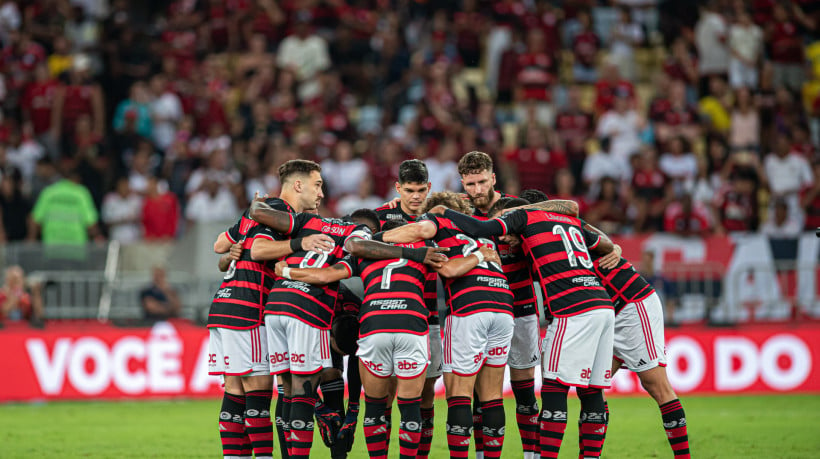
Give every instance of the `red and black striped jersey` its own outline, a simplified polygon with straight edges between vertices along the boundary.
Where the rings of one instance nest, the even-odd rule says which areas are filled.
[[[428,320],[430,325],[438,325],[440,324],[437,300],[437,282],[438,276],[436,272],[429,270],[425,281],[424,300],[430,314]],[[411,215],[404,212],[399,205],[394,208],[385,205],[375,209],[382,225],[388,221],[395,220],[404,220],[409,223],[414,222],[420,217],[417,215]]]
[[[214,327],[238,329],[250,329],[260,325],[266,299],[273,284],[275,275],[272,266],[264,262],[256,261],[251,258],[251,247],[255,238],[259,237],[274,240],[283,240],[287,237],[272,231],[249,218],[247,209],[234,225],[225,232],[226,237],[233,243],[241,241],[243,250],[239,260],[232,262],[212,302],[209,312],[208,327]],[[292,208],[284,201],[278,198],[266,199],[266,203],[276,210],[292,212]]]
[[[422,335],[428,332],[428,312],[423,296],[428,269],[424,264],[402,258],[394,259],[377,260],[348,257],[343,262],[348,264],[353,274],[362,278],[365,293],[359,318],[360,324],[360,337],[380,332],[392,332]],[[402,247],[417,248],[433,245],[428,242],[424,241],[406,244],[393,244]]]
[[[535,290],[531,272],[529,259],[520,246],[513,250],[510,245],[498,239],[496,241],[498,250],[502,264],[502,269],[507,278],[510,289],[513,295],[513,315],[517,318],[537,314]]]
[[[603,285],[610,296],[614,305],[616,314],[620,312],[627,304],[643,300],[649,296],[656,290],[636,271],[631,263],[622,257],[616,267],[610,270],[599,267],[598,257],[594,257],[594,268],[596,273],[601,280]]]
[[[444,279],[445,295],[450,315],[463,316],[479,312],[498,312],[512,314],[512,308],[513,298],[505,275],[501,266],[491,262],[482,262],[461,277]],[[495,250],[495,243],[488,239],[482,239],[476,240],[466,234],[449,219],[444,217],[432,214],[425,214],[422,219],[430,221],[436,225],[437,231],[434,241],[441,247],[449,248],[448,257],[452,259],[466,257],[477,251],[480,246],[485,246]]]
[[[265,308],[265,314],[289,315],[312,326],[322,329],[330,329],[338,292],[338,282],[322,286],[315,286],[299,281],[277,278],[271,290]],[[370,230],[365,226],[336,219],[322,218],[314,214],[300,213],[291,216],[290,230],[285,233],[294,237],[304,237],[320,233],[328,235],[334,241],[334,248],[329,252],[323,253],[299,250],[284,259],[290,268],[323,268],[335,264],[345,256],[344,245],[351,238],[371,239]],[[267,231],[273,232],[268,227]]]
[[[334,315],[342,313],[354,314],[354,315],[358,316],[362,305],[362,299],[350,289],[340,282],[339,285],[337,299]]]
[[[572,316],[594,309],[613,308],[610,298],[594,271],[593,261],[587,249],[596,247],[601,237],[583,228],[579,219],[559,214],[537,210],[521,209],[503,215],[497,219],[504,227],[504,233],[513,233],[521,236],[524,249],[531,257],[543,291],[545,300],[553,316],[558,317]]]
[[[386,205],[374,209],[382,225],[388,221],[392,221],[403,220],[409,223],[417,220],[419,216],[405,213],[401,208],[400,204],[393,208]]]

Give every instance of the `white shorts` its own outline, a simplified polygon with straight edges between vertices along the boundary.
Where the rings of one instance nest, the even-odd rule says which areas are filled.
[[[291,316],[283,315],[267,314],[265,318],[270,359],[269,373],[274,375],[287,372],[306,375],[315,374],[323,369],[332,367],[332,360],[330,346],[330,331],[317,328],[307,324]]]
[[[603,388],[609,388],[611,384],[611,374],[614,325],[614,311],[610,309],[597,309],[568,317],[556,317],[548,328],[543,342],[542,371],[544,379],[552,379],[569,386]]]
[[[537,315],[533,314],[528,316],[520,317],[514,319],[514,329],[510,349],[508,362],[509,368],[520,369],[525,369],[532,368],[539,365],[541,352],[539,347],[541,343],[539,325],[539,320]]]
[[[465,316],[458,316],[448,315],[445,324],[445,334],[443,342],[443,372],[450,372],[460,376],[470,376],[478,373],[484,364],[495,367],[504,367],[507,363],[514,326],[513,315],[495,312],[479,312]]]
[[[245,330],[239,330],[215,327],[209,328],[209,358],[208,371],[210,375],[237,376],[247,376],[268,375],[268,348],[264,324],[256,328]]]
[[[661,301],[656,292],[642,300],[627,304],[615,317],[615,329],[613,354],[625,367],[634,372],[641,372],[660,366],[666,366],[664,327],[663,309]]]
[[[401,379],[413,379],[426,373],[428,365],[428,335],[418,335],[407,333],[384,332],[371,334],[358,340],[358,348],[357,355],[365,368],[372,374],[380,378],[387,378],[394,375]]]
[[[429,338],[428,342],[429,354],[429,365],[427,368],[427,378],[439,378],[442,374],[442,344],[441,329],[440,325],[429,325]]]

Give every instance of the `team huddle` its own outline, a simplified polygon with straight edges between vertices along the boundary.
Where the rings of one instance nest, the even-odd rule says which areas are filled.
[[[282,189],[279,198],[258,197],[233,226],[219,236],[214,246],[224,278],[210,308],[210,374],[223,376],[225,389],[219,423],[224,457],[272,457],[274,445],[271,405],[274,386],[278,389],[274,418],[281,457],[309,458],[316,428],[329,451],[319,457],[345,458],[352,448],[363,386],[365,395],[362,425],[370,458],[387,458],[394,400],[399,407],[399,452],[401,458],[428,457],[434,432],[434,385],[442,376],[447,397],[446,434],[450,457],[467,457],[474,436],[477,458],[501,458],[506,423],[502,392],[507,365],[516,405],[516,420],[525,458],[557,458],[567,423],[568,388],[575,387],[582,406],[579,418],[579,457],[601,457],[610,414],[603,393],[620,367],[636,372],[644,388],[656,400],[674,457],[689,458],[685,413],[665,374],[663,312],[658,295],[606,235],[580,218],[576,202],[555,200],[534,189],[512,198],[494,190],[493,160],[483,152],[469,152],[458,163],[465,194],[443,191],[431,193],[426,164],[416,159],[401,163],[396,188],[400,198],[374,210],[361,209],[342,219],[323,218],[315,213],[323,196],[320,165],[306,160],[290,160],[279,168]],[[361,297],[340,281],[360,277],[364,292]],[[535,369],[541,366],[541,410],[534,392]],[[539,300],[548,325],[543,341],[539,327]],[[345,410],[343,370],[347,376],[348,403]],[[439,317],[439,297],[446,303],[444,318]],[[345,370],[342,356],[351,355]]]

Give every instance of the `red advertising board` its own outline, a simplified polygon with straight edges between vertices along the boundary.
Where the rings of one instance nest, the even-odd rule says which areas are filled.
[[[0,380],[0,401],[26,401],[30,400],[207,397],[217,396],[221,391],[220,379],[207,375],[207,330],[184,322],[160,323],[151,328],[118,328],[102,323],[51,323],[43,331],[13,324],[0,331],[0,348],[4,349],[6,377]],[[669,378],[679,393],[733,393],[820,392],[820,324],[798,325],[758,325],[731,329],[698,327],[668,330],[666,335]],[[617,374],[611,392],[621,394],[637,393],[641,390],[635,375],[623,370]]]

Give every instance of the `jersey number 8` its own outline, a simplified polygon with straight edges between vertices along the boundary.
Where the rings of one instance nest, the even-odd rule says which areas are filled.
[[[305,254],[301,262],[300,263],[299,268],[323,268],[328,258],[335,248],[335,246],[328,251],[323,252],[309,251]],[[316,259],[312,262],[310,261]]]
[[[492,240],[481,238],[477,241],[464,234],[457,234],[456,239],[465,241],[468,243],[463,246],[462,252],[464,257],[468,257],[479,249],[479,243],[487,246],[496,251],[496,245]],[[477,264],[477,266],[485,269],[489,269],[488,262],[485,261]],[[494,262],[490,262],[498,271],[502,270],[501,266]]]
[[[554,235],[560,235],[571,267],[576,267],[579,261],[584,268],[590,269],[594,266],[590,256],[583,236],[578,228],[574,227],[570,227],[568,232],[562,225],[555,225],[552,231]],[[576,257],[576,250],[582,252],[585,256]],[[574,244],[575,249],[572,248]]]

